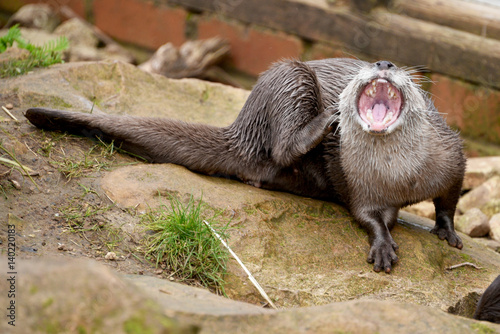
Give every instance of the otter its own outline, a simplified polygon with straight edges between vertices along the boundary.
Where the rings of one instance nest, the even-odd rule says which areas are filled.
[[[25,115],[32,124],[43,129],[58,130],[114,142],[125,150],[155,163],[172,163],[182,165],[193,171],[210,175],[231,177],[261,188],[284,191],[304,196],[332,201],[345,205],[357,221],[368,232],[370,248],[367,260],[376,272],[383,270],[388,274],[398,259],[396,252],[398,248],[390,233],[397,220],[400,207],[433,198],[436,212],[436,223],[431,232],[460,250],[464,245],[454,229],[454,213],[461,189],[465,166],[461,139],[446,123],[434,106],[429,96],[412,79],[411,71],[400,68],[388,61],[369,63],[360,60],[339,58],[304,62],[295,60],[278,62],[260,76],[234,123],[226,127],[219,127],[181,122],[177,120],[89,114],[38,108],[30,108]]]
[[[476,308],[473,318],[477,320],[482,320],[489,321],[495,323],[500,323],[500,276],[497,277],[491,284],[484,292],[479,301]]]

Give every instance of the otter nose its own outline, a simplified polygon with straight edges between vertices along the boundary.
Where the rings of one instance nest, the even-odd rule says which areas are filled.
[[[394,64],[388,61],[380,61],[376,62],[376,65],[379,70],[387,70],[395,66]]]

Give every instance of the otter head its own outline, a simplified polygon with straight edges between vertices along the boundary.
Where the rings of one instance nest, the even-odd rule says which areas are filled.
[[[341,113],[341,123],[349,120],[359,124],[364,131],[376,135],[382,135],[391,133],[401,125],[408,113],[413,112],[411,108],[425,108],[425,103],[419,88],[412,80],[410,74],[387,61],[378,61],[360,69],[358,73],[346,87],[340,96],[339,108]]]

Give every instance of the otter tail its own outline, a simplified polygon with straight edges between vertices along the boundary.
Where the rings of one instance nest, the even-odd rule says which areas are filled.
[[[492,283],[484,292],[478,303],[477,308],[474,315],[474,319],[480,320],[484,320],[496,323],[500,323],[500,276],[498,276]]]
[[[235,175],[236,171],[231,170],[231,164],[227,163],[229,151],[227,141],[224,136],[222,128],[198,124],[192,124],[174,120],[126,116],[104,115],[90,114],[41,108],[29,108],[25,115],[28,120],[37,127],[48,130],[57,130],[93,138],[99,138],[108,142],[112,141],[124,150],[155,163],[173,163],[182,165],[194,171],[209,174]]]

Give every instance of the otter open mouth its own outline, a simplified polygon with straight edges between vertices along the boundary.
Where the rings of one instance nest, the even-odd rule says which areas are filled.
[[[383,133],[389,128],[389,126],[396,122],[399,117],[402,103],[402,95],[400,91],[386,79],[376,78],[367,84],[361,93],[358,102],[358,111],[361,118],[368,126],[370,132]]]

